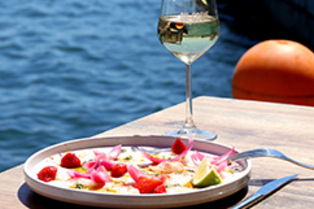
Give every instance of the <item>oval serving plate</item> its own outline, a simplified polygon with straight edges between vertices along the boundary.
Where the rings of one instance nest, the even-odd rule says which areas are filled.
[[[177,137],[161,136],[112,136],[107,137],[79,139],[68,141],[48,147],[42,150],[37,152],[28,158],[24,165],[24,172],[26,184],[35,192],[52,199],[65,202],[89,206],[119,208],[163,208],[187,206],[209,202],[221,199],[235,193],[245,187],[249,181],[252,166],[249,160],[242,162],[245,169],[234,180],[230,182],[196,190],[197,191],[172,194],[119,194],[103,193],[88,191],[84,191],[58,187],[46,183],[37,179],[37,176],[33,168],[42,160],[54,154],[69,151],[84,149],[114,146],[118,144],[125,146],[130,146],[134,145],[141,146],[164,147],[171,147]],[[196,150],[216,155],[222,155],[229,151],[232,147],[216,143],[205,141],[194,140],[194,142],[192,150]],[[188,140],[183,138],[182,140]]]

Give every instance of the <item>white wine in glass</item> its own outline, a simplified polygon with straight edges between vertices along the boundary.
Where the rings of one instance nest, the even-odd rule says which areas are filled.
[[[192,136],[200,139],[213,140],[218,136],[212,131],[203,131],[198,129],[194,123],[193,119],[192,96],[192,63],[200,57],[212,47],[216,42],[219,36],[220,31],[219,20],[215,0],[163,0],[162,2],[161,13],[158,25],[158,35],[159,39],[164,46],[179,59],[186,64],[186,117],[184,126],[179,130],[167,132],[166,135],[179,135]]]

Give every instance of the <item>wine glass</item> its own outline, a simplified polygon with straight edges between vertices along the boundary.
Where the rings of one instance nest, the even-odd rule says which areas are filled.
[[[161,13],[158,24],[158,37],[162,44],[173,54],[179,59],[186,64],[186,119],[183,127],[179,130],[167,132],[166,135],[177,135],[192,136],[201,139],[212,140],[217,137],[216,133],[212,131],[203,131],[198,129],[194,123],[193,119],[192,98],[192,63],[200,57],[215,44],[219,36],[220,31],[219,20],[215,0],[162,0]]]

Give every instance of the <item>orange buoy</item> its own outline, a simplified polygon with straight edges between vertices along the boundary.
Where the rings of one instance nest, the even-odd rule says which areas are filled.
[[[293,41],[283,40],[268,40],[257,44],[248,50],[240,59],[237,64],[233,75],[232,88],[233,97],[239,99],[244,99],[284,103],[314,106],[314,53],[302,44]]]

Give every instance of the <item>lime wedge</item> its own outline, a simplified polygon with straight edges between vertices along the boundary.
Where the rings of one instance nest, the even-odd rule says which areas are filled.
[[[219,174],[216,170],[211,164],[205,156],[197,169],[193,178],[192,181],[193,186],[198,187],[205,187],[222,183],[222,180]]]

